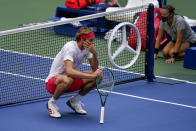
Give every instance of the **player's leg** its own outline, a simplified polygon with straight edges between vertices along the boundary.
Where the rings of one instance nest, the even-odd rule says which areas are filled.
[[[178,54],[177,58],[184,58],[186,49],[187,48],[191,47],[190,46],[189,42],[183,42],[181,45],[180,50]]]
[[[94,89],[95,83],[95,79],[77,79],[77,83],[82,83],[82,87],[78,93],[69,100],[67,101],[67,105],[77,113],[77,114],[86,115],[87,113],[82,107],[80,99],[85,95],[91,90]],[[73,85],[75,82],[74,80],[74,82]]]
[[[79,93],[81,96],[85,96],[88,92],[94,89],[95,89],[96,81],[96,79],[82,79],[83,81],[84,86],[83,87],[79,92]],[[102,80],[103,74],[100,76],[100,82]],[[87,73],[91,73],[93,72],[89,72]]]
[[[162,53],[164,57],[170,57],[170,51],[175,45],[176,44],[172,41],[171,41],[163,48]]]
[[[97,79],[77,79],[77,83],[81,83],[83,84],[79,84],[81,87],[82,85],[82,87],[78,93],[69,100],[67,101],[67,105],[77,113],[80,114],[85,115],[87,112],[83,109],[82,108],[81,104],[80,99],[87,94],[87,93],[95,88],[96,80]],[[91,72],[85,72],[88,73],[93,73]],[[74,80],[73,84],[73,86],[75,82]]]
[[[56,80],[56,86],[57,84],[56,89],[54,93],[53,97],[56,101],[62,94],[64,94],[66,91],[71,85],[73,81],[73,79],[72,78],[65,75],[59,75]]]
[[[48,91],[52,94],[54,94],[49,100],[47,104],[47,107],[49,111],[50,116],[53,117],[57,118],[61,117],[61,115],[58,111],[58,107],[56,105],[56,100],[69,88],[73,81],[73,79],[64,75],[59,75],[59,76],[51,78],[47,83],[46,87]]]
[[[95,88],[96,80],[97,79],[83,79],[84,85],[84,86],[79,92],[79,93],[81,96],[85,96],[88,92]]]
[[[180,49],[178,53],[177,58],[184,58],[186,48],[189,48],[190,45],[189,42],[184,42],[180,44]],[[175,52],[174,46],[173,48],[171,48],[169,52],[169,56],[171,57],[173,52]]]

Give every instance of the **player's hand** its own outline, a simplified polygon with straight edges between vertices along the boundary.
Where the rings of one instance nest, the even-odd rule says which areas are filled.
[[[94,73],[93,71],[94,78],[99,77],[97,76],[102,76],[102,69],[97,69]]]
[[[158,55],[158,54],[155,53],[154,55],[154,59],[157,59]]]
[[[91,53],[96,54],[96,49],[95,51],[94,43],[87,40],[82,42],[84,43],[83,44],[84,48],[91,52]]]
[[[169,59],[168,59],[164,62],[169,63],[174,63],[175,62],[175,58],[171,58]]]

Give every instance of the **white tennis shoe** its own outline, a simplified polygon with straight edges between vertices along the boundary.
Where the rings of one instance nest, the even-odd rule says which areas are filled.
[[[70,100],[68,100],[66,104],[73,110],[78,114],[82,115],[86,115],[88,113],[83,109],[82,108],[83,103],[79,102],[81,101],[75,102],[74,102]]]
[[[47,105],[47,107],[49,111],[49,115],[54,118],[60,118],[61,116],[62,115],[58,112],[58,108],[55,103],[51,102],[48,102]]]

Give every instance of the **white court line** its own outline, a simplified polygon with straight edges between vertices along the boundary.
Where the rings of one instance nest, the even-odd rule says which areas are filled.
[[[15,51],[8,50],[0,49],[0,51],[2,51],[14,53],[21,54],[25,55],[38,57],[43,58],[49,59],[53,60],[55,58],[41,56],[39,55],[24,53],[23,53]],[[182,80],[174,78],[165,77],[161,76],[156,76],[156,77],[169,79],[179,81],[188,83],[192,84],[196,84],[195,82],[188,81],[186,80]],[[130,73],[134,73],[132,72],[131,72],[123,70],[123,72]],[[118,70],[116,69],[110,69],[113,70]],[[84,65],[88,65],[90,64],[86,64]],[[134,74],[138,74],[140,73],[136,73]],[[145,74],[141,74],[139,75],[143,75]]]
[[[111,93],[125,96],[136,98],[145,100],[157,102],[169,104],[174,105],[185,107],[189,108],[193,108],[195,109],[196,107],[194,106],[193,106],[182,104],[172,102],[162,101],[164,100],[159,100],[148,98],[138,96],[127,94],[115,92],[111,92]],[[27,76],[19,74],[17,74],[6,72],[0,71],[0,73],[5,74],[16,76],[20,76],[20,77],[33,79],[38,80],[45,81],[45,79],[32,77],[33,76]],[[47,58],[52,59],[54,58],[40,56],[36,55],[29,54],[16,52],[7,50],[0,49],[2,51],[11,52],[21,54],[32,56],[40,57],[43,58]],[[184,80],[177,79],[175,78],[171,78],[159,76],[156,77],[169,79],[173,80],[180,81],[192,84],[196,84],[196,83]],[[126,72],[129,73],[131,72]]]
[[[23,53],[15,51],[8,50],[0,49],[0,51],[2,51],[12,53],[24,55],[37,57],[42,58],[50,59],[54,59],[54,58],[43,56],[33,54]]]
[[[42,58],[47,59],[54,60],[54,58],[43,56],[33,54],[23,53],[15,51],[1,49],[0,50],[1,51],[12,53],[24,55],[38,57],[38,58]],[[146,74],[137,73],[129,71],[121,70],[120,69],[121,72],[130,73],[138,75],[140,75],[144,76]],[[114,71],[119,71],[119,69],[107,68]],[[90,67],[90,64],[83,63],[83,65],[86,65]],[[101,66],[99,67],[103,68],[105,67]]]
[[[17,76],[21,77],[26,78],[37,80],[45,81],[45,79],[32,77],[33,76],[29,76],[18,74],[12,73],[1,71],[0,72],[0,73],[10,75]]]
[[[190,108],[192,108],[196,109],[196,107],[194,106],[193,106],[182,104],[171,102],[160,100],[148,98],[143,97],[139,96],[138,96],[127,94],[122,93],[118,92],[112,92],[110,93],[115,94],[125,96],[136,98],[150,101],[156,102],[169,104],[179,106]],[[0,73],[5,74],[16,76],[23,77],[23,78],[27,78],[37,80],[45,81],[45,79],[37,78],[31,76],[27,76],[19,74],[17,74],[6,72],[0,71]],[[102,91],[108,92],[110,91],[103,90]]]
[[[178,103],[166,101],[155,99],[149,98],[138,96],[127,94],[122,93],[118,92],[113,92],[113,91],[110,93],[124,96],[133,97],[131,98],[136,98],[145,100],[150,101],[162,103],[173,105],[184,107],[195,109],[196,109],[196,106],[192,106]],[[104,90],[100,90],[105,92],[109,92],[111,91]]]
[[[195,82],[191,82],[186,80],[182,80],[174,78],[165,77],[161,76],[157,76],[155,77],[162,78],[169,79],[183,82],[192,84],[196,84]]]

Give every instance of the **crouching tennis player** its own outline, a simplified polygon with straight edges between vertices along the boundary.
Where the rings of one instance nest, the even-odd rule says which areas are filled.
[[[98,68],[98,62],[97,55],[96,51],[94,47],[94,37],[95,37],[94,33],[91,28],[87,27],[81,27],[76,34],[75,39],[75,41],[71,41],[67,42],[61,50],[56,56],[52,64],[50,72],[48,76],[45,81],[46,83],[46,89],[47,89],[49,93],[53,94],[52,99],[51,97],[47,103],[47,107],[49,111],[49,115],[52,117],[58,118],[62,116],[61,115],[58,110],[58,108],[56,105],[56,101],[59,97],[65,93],[77,91],[78,90],[77,94],[67,101],[67,105],[73,110],[77,113],[80,114],[85,115],[87,112],[83,109],[82,108],[80,100],[82,96],[85,96],[90,90],[94,89],[96,81],[96,77],[98,76],[102,76],[102,70]],[[89,59],[88,60],[92,69],[92,71],[88,71],[84,72],[79,71],[80,67],[85,59]]]

